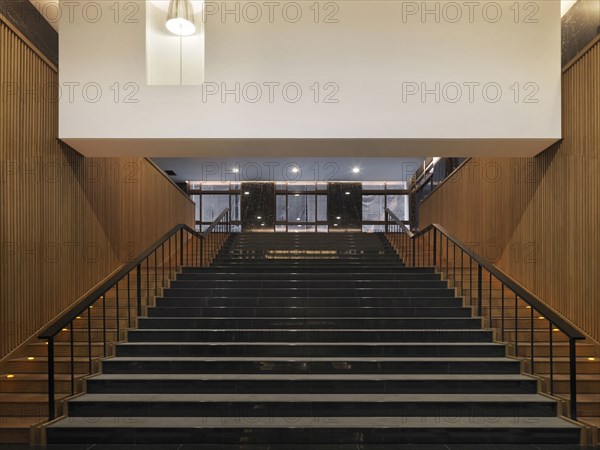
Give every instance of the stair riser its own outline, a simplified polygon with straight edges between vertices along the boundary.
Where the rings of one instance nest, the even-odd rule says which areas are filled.
[[[298,297],[390,297],[394,298],[401,297],[453,297],[455,292],[451,289],[439,288],[427,289],[429,288],[400,288],[396,289],[374,288],[368,288],[348,289],[344,288],[336,289],[322,289],[318,288],[310,289],[297,288],[283,289],[275,289],[263,288],[259,289],[249,288],[235,288],[219,288],[209,289],[203,288],[195,289],[177,288],[179,289],[168,288],[164,290],[164,297],[190,297],[194,296],[203,297],[238,297],[242,296],[263,297],[287,297],[291,296]]]
[[[100,381],[92,379],[87,380],[87,393],[124,394],[128,393],[199,394],[235,393],[274,394],[278,393],[313,394],[319,393],[326,394],[353,394],[357,393],[390,394],[412,394],[416,393],[431,394],[456,394],[460,393],[479,394],[505,393],[510,394],[524,393],[531,394],[537,392],[537,382],[533,380],[529,381],[497,381],[477,380],[460,382],[456,381],[436,380],[435,382],[414,380],[392,381],[387,380],[351,381],[338,379],[329,381],[319,381],[271,380],[259,381],[255,380],[233,381],[181,381],[163,380],[159,381],[137,380],[133,375],[131,380],[123,381]]]
[[[253,281],[235,280],[213,281],[200,280],[196,281],[192,280],[176,280],[170,282],[170,288],[204,289],[227,288],[233,287],[237,289],[245,288],[252,289],[306,289],[310,290],[329,289],[342,289],[346,290],[358,288],[361,289],[386,289],[425,288],[429,289],[434,288],[447,288],[447,284],[445,281],[431,280],[413,281],[415,280],[397,281],[369,280],[357,281],[346,280],[328,281],[297,281],[293,280],[271,281]]]
[[[579,394],[594,393],[599,393],[598,386],[599,382],[598,378],[593,380],[577,380],[577,391]],[[568,381],[556,380],[554,382],[554,392],[557,394],[570,394],[570,385]],[[544,376],[547,380],[547,384],[549,387],[549,374],[537,374],[540,376]]]
[[[577,345],[576,349],[577,349],[576,353],[578,357],[595,357],[595,350],[593,346]],[[535,350],[535,357],[550,357],[550,349],[549,345],[543,345],[543,343],[539,343],[534,346]],[[569,348],[566,346],[553,345],[552,352],[554,357],[569,357]],[[519,345],[519,356],[528,357],[531,355],[531,351],[530,346]]]
[[[258,359],[254,361],[121,361],[107,360],[102,363],[103,373],[112,374],[139,373],[180,373],[184,374],[219,373],[241,374],[245,373],[300,374],[374,374],[379,373],[394,374],[437,374],[441,373],[458,374],[516,374],[520,372],[519,362],[508,361],[484,362],[471,361],[461,362],[434,361],[380,362],[372,361],[332,362],[327,361],[309,362],[284,361],[276,362],[263,362]]]
[[[352,318],[331,319],[325,318],[156,318],[139,318],[139,329],[177,329],[181,330],[192,329],[220,329],[224,328],[231,329],[282,329],[291,328],[308,330],[325,328],[342,330],[347,329],[447,329],[481,329],[481,321],[477,319],[465,318],[431,318],[427,319],[417,318],[378,318],[374,319]]]
[[[155,345],[145,342],[138,345],[132,344],[117,346],[117,356],[203,356],[276,357],[319,357],[332,356],[347,357],[351,356],[358,357],[366,356],[427,357],[439,356],[448,357],[501,357],[505,356],[505,348],[501,346],[472,346],[466,345],[444,346],[438,346],[434,344],[430,346],[391,346],[383,344],[374,346],[367,346],[358,344],[349,346],[331,345],[306,346],[298,345],[239,345],[186,345],[170,344]]]
[[[327,417],[488,417],[549,417],[556,416],[556,403],[533,403],[508,402],[502,403],[468,402],[469,401],[447,403],[443,402],[420,403],[400,402],[330,402],[315,403],[295,402],[164,402],[92,402],[78,401],[69,403],[69,415],[75,417],[227,417],[231,418],[240,417],[246,418],[251,417],[277,417],[281,418],[308,417],[318,418]]]
[[[7,365],[7,371],[17,373],[35,373],[40,374],[47,373],[48,369],[47,362],[43,361],[33,361],[19,362],[9,361]],[[55,373],[60,374],[71,374],[71,369],[70,362],[66,361],[55,361]],[[88,373],[88,361],[84,362],[75,362],[74,367],[75,373]],[[95,372],[95,368],[99,359],[92,358],[92,373]]]
[[[407,331],[398,330],[386,331],[378,330],[365,331],[323,330],[243,330],[230,329],[224,330],[134,330],[128,332],[129,342],[197,342],[201,341],[212,342],[332,342],[491,342],[492,336],[492,331],[471,330]]]
[[[2,432],[0,435],[0,444],[19,444],[23,445],[29,443],[30,439],[30,430],[29,426],[24,425],[21,427],[16,427],[2,426]],[[40,418],[40,422],[41,420],[44,418]]]
[[[30,402],[24,403],[2,402],[0,405],[0,417],[35,417],[33,416],[47,417],[48,413],[48,406],[46,402]]]
[[[600,368],[596,362],[591,362],[579,361],[577,365],[577,374],[580,375],[589,374],[593,374],[598,375],[598,382],[600,385]],[[565,361],[554,361],[553,366],[553,371],[556,373],[569,373],[569,363]],[[536,373],[550,373],[550,366],[549,362],[536,360],[534,366]]]
[[[530,347],[531,335],[530,329],[520,329],[517,334],[519,345],[526,343]],[[548,342],[548,332],[544,330],[534,330],[534,342]],[[561,342],[560,343],[568,342],[568,338],[564,334],[560,333],[553,333],[553,343]],[[513,331],[505,330],[504,335],[504,341],[510,343],[514,344],[515,336],[515,332]],[[498,329],[498,337],[500,338],[502,333]]]
[[[346,273],[375,273],[380,274],[384,273],[401,274],[426,273],[432,274],[436,271],[432,268],[417,268],[397,266],[392,267],[388,265],[379,266],[371,265],[325,265],[315,264],[307,266],[294,265],[282,262],[278,262],[278,264],[272,267],[268,267],[268,273]],[[183,267],[183,273],[208,273],[219,272],[236,273],[251,273],[264,272],[264,268],[258,267],[252,264],[242,265],[222,265],[214,264],[209,268],[203,268]]]
[[[16,381],[14,380],[9,383],[0,382],[0,392],[5,393],[46,393],[48,389],[48,384],[47,380],[28,380]],[[71,392],[70,381],[65,381],[61,380],[59,381],[55,381],[55,392],[61,394],[66,394]],[[0,419],[0,425],[1,423],[1,417]]]
[[[241,317],[366,317],[406,318],[413,317],[454,317],[471,317],[471,309],[465,308],[416,308],[374,308],[370,307],[354,308],[327,308],[323,307],[307,308],[239,308],[229,307],[225,308],[201,307],[166,307],[149,308],[148,317],[228,317],[232,318]]]
[[[55,343],[55,357],[70,357],[70,347],[69,343]],[[40,357],[47,357],[47,347],[45,346],[29,346],[27,356]],[[88,357],[88,349],[87,345],[74,345],[74,357]],[[99,357],[104,355],[103,349],[101,344],[94,343],[92,347],[92,357]],[[110,346],[107,346],[107,351],[110,355]]]
[[[433,273],[389,273],[385,274],[377,273],[303,273],[296,272],[292,273],[276,273],[270,272],[244,273],[211,272],[201,273],[189,273],[185,272],[177,274],[177,280],[186,281],[279,281],[297,280],[320,282],[343,281],[415,281],[440,280],[440,275]]]
[[[48,429],[48,441],[54,443],[134,443],[141,444],[210,442],[216,444],[295,444],[302,443],[306,445],[315,444],[401,444],[428,443],[447,444],[471,442],[501,444],[524,443],[571,444],[579,441],[579,430],[555,430],[542,427],[535,429],[535,423],[525,432],[521,429],[498,427],[482,427],[478,429],[463,429],[446,426],[432,417],[430,425],[425,421],[420,427],[380,428],[335,428],[335,421],[326,428],[261,428],[259,421],[256,428],[164,428],[141,429],[136,427],[115,429],[107,428]],[[528,419],[516,419],[514,423],[522,423]],[[490,418],[490,425],[494,425],[494,420]],[[320,422],[328,423],[325,417]]]
[[[461,299],[450,297],[391,297],[387,298],[369,297],[299,297],[295,298],[285,297],[215,297],[211,298],[196,296],[160,298],[156,298],[156,306],[161,307],[258,307],[308,308],[327,307],[333,308],[354,307],[408,307],[412,308],[427,307],[450,307],[457,308],[463,306]]]
[[[83,328],[76,328],[73,332],[73,338],[75,342],[88,342],[88,330]],[[102,329],[91,329],[91,342],[102,343],[104,334]],[[70,331],[63,331],[56,335],[55,342],[67,343],[70,342]],[[106,329],[106,338],[107,342],[115,342],[117,334],[116,330]],[[126,328],[120,329],[120,336],[122,338]]]

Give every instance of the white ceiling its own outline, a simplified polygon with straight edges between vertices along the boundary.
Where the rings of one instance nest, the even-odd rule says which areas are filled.
[[[58,9],[59,0],[29,0],[41,13],[57,32],[59,30]],[[561,0],[561,14],[562,16],[575,4],[577,0]],[[168,7],[169,0],[150,0],[155,4],[166,11]],[[200,0],[193,0],[195,10],[197,5],[203,2]],[[553,0],[546,0],[549,1]]]

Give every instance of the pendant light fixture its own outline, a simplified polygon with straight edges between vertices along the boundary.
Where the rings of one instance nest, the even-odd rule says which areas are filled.
[[[194,14],[193,7],[190,0],[170,0],[166,24],[167,29],[172,33],[178,36],[190,36],[196,32],[196,28],[194,22]]]

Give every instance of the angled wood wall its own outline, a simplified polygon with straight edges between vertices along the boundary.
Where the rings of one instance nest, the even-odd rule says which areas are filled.
[[[420,227],[433,223],[441,224],[466,243],[472,243],[481,254],[497,264],[594,338],[600,341],[600,43],[598,42],[563,73],[563,141],[533,159],[473,158],[421,204]]]
[[[145,158],[101,159],[86,159],[57,140],[58,126],[57,71],[0,17],[0,232],[0,359],[28,338],[131,256],[145,248],[178,223],[194,224],[194,204]]]

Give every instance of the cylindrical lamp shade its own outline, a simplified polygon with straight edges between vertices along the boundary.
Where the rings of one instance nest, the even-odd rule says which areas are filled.
[[[194,34],[196,30],[194,23],[194,12],[190,0],[171,0],[169,6],[166,25],[167,29],[172,33],[179,36],[188,36]]]

